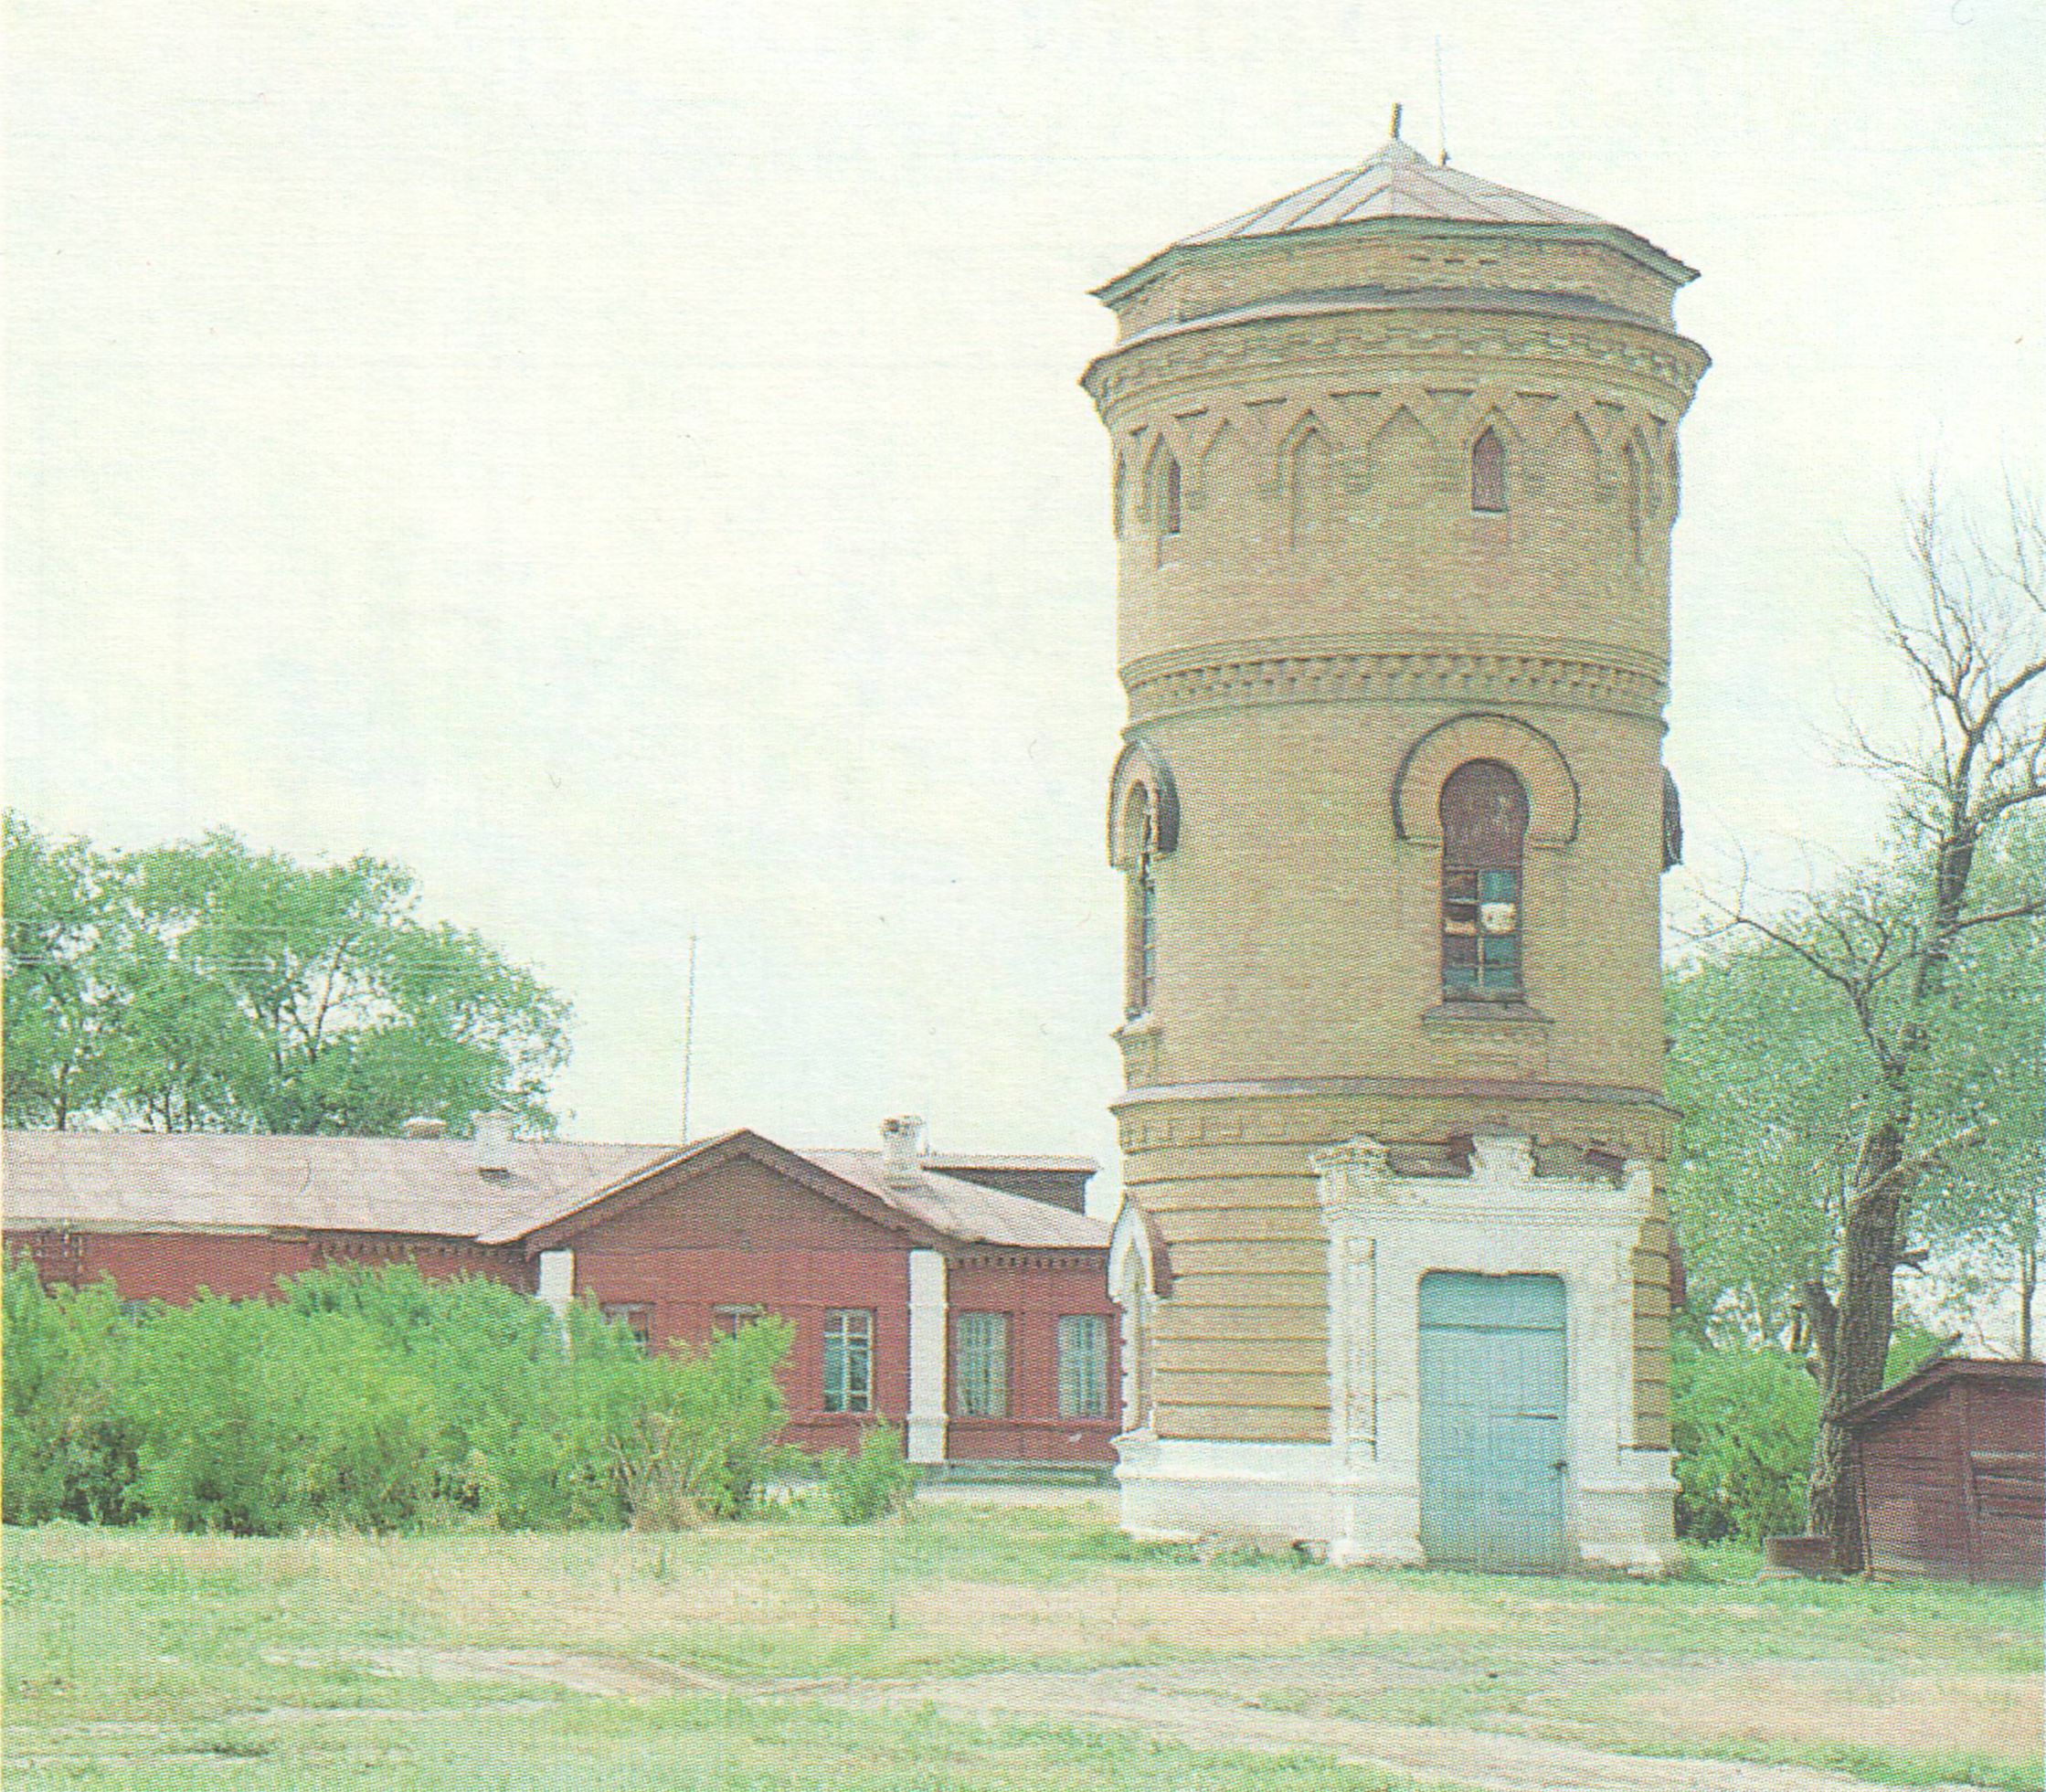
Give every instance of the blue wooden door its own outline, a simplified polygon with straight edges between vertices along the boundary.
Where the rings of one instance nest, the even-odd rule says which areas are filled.
[[[1435,1272],[1423,1278],[1420,1290],[1420,1436],[1421,1542],[1429,1562],[1513,1568],[1558,1568],[1564,1565],[1565,1394],[1566,1373],[1564,1288],[1557,1277]]]

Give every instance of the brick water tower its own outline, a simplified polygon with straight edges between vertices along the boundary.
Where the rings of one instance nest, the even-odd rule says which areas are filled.
[[[1084,377],[1110,436],[1127,730],[1109,793],[1109,854],[1129,891],[1124,1094],[1118,1103],[1128,1193],[1111,1267],[1128,1341],[1119,1474],[1125,1526],[1142,1534],[1240,1534],[1327,1543],[1334,1559],[1659,1569],[1673,1551],[1667,1385],[1670,1235],[1660,1181],[1673,1118],[1664,1100],[1658,880],[1678,850],[1675,791],[1661,765],[1679,426],[1708,357],[1674,329],[1673,297],[1694,272],[1629,230],[1430,162],[1395,137],[1362,164],[1175,244],[1100,289],[1120,334]]]

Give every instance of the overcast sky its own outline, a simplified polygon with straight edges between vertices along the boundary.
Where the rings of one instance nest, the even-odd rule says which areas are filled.
[[[1893,544],[1898,497],[1935,464],[1961,493],[2046,470],[2046,24],[2019,0],[1878,5],[1344,4],[1342,0],[617,5],[447,0],[23,4],[12,42],[8,800],[43,827],[133,846],[223,826],[305,858],[382,854],[417,870],[434,912],[482,929],[574,999],[578,1055],[561,1092],[575,1134],[655,1140],[677,1129],[687,938],[702,932],[694,1132],[747,1123],[790,1143],[865,1143],[884,1113],[921,1110],[942,1147],[1113,1152],[1119,899],[1098,820],[1119,724],[1104,441],[1076,377],[1112,333],[1088,290],[1176,238],[1363,158],[1404,99],[1410,141],[1436,149],[1436,35],[1456,164],[1629,225],[1703,271],[1678,314],[1715,359],[1686,428],[1670,760],[1683,787],[1698,868],[1727,849],[1853,851],[1877,810],[1818,738],[1844,703],[1877,706],[1892,688],[1865,634],[1857,557]]]

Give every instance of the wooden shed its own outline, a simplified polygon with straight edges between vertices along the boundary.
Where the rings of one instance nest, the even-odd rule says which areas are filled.
[[[1871,1569],[1880,1573],[2004,1582],[2039,1582],[2046,1569],[2046,1363],[1947,1357],[1936,1360],[1850,1410],[1858,1495]]]

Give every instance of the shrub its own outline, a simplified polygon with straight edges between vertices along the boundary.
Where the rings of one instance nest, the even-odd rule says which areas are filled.
[[[1818,1385],[1799,1358],[1777,1348],[1717,1348],[1679,1332],[1671,1345],[1672,1439],[1676,1453],[1678,1533],[1701,1543],[1732,1537],[1756,1546],[1764,1536],[1798,1532],[1804,1526],[1805,1483],[1810,1472],[1819,1400]]]
[[[605,1493],[619,1515],[643,1529],[674,1528],[705,1516],[729,1519],[748,1511],[773,1457],[787,1409],[774,1375],[793,1338],[791,1328],[779,1318],[756,1321],[733,1337],[716,1339],[705,1352],[644,1355],[630,1332],[585,1309],[572,1316],[580,1397],[575,1448],[589,1493]]]
[[[147,1511],[183,1530],[274,1535],[318,1523],[379,1532],[414,1527],[424,1519],[432,1490],[438,1428],[432,1395],[360,1316],[339,1313],[303,1316],[260,1301],[235,1301],[204,1295],[188,1309],[166,1309],[150,1322],[134,1387],[137,1416],[144,1427],[139,1495]]]
[[[864,1430],[856,1455],[838,1450],[826,1451],[822,1461],[825,1493],[835,1516],[844,1523],[864,1523],[904,1510],[914,1497],[917,1480],[917,1468],[904,1459],[901,1434],[890,1425],[875,1424]]]
[[[4,1463],[0,1463],[0,1506],[7,1523],[35,1524],[59,1517],[88,1522],[117,1524],[133,1521],[143,1510],[135,1492],[140,1432],[124,1398],[135,1330],[110,1281],[80,1289],[60,1285],[46,1289],[27,1257],[8,1261],[5,1276],[5,1366]]]
[[[111,1287],[46,1289],[26,1261],[7,1270],[5,1518],[32,1523],[60,1516],[109,1523],[148,1514],[184,1530],[271,1534],[318,1525],[380,1532],[444,1525],[535,1528],[626,1522],[660,1528],[745,1511],[772,1464],[786,1411],[774,1375],[790,1342],[787,1324],[769,1320],[701,1351],[648,1355],[628,1331],[585,1304],[571,1310],[567,1327],[532,1298],[486,1279],[427,1283],[409,1267],[323,1268],[287,1282],[281,1303],[211,1298],[131,1319]]]

